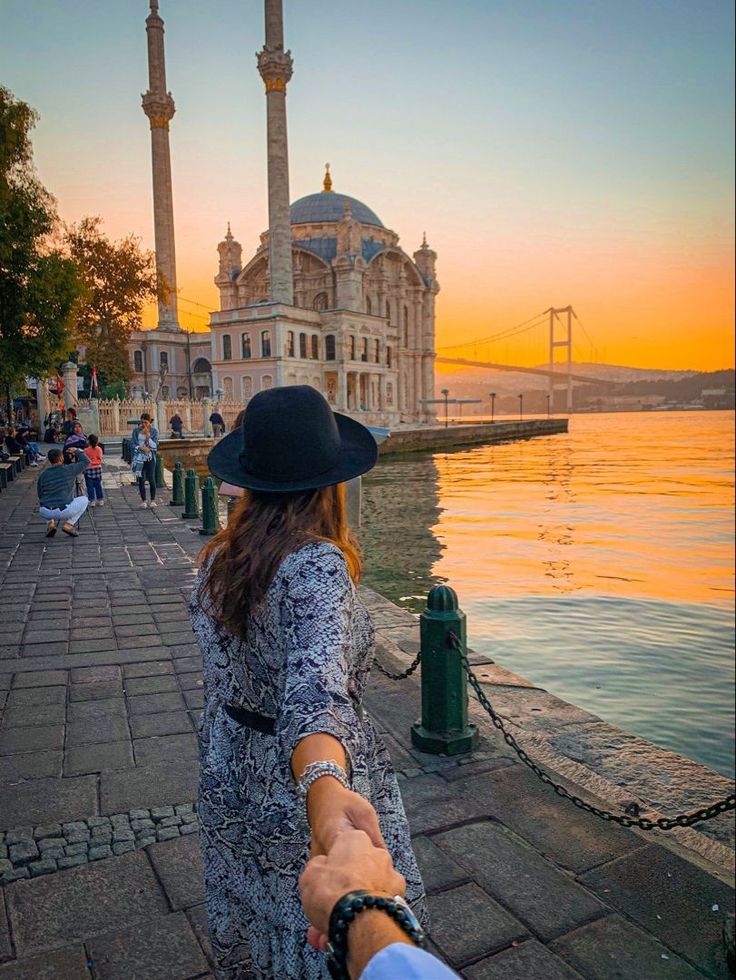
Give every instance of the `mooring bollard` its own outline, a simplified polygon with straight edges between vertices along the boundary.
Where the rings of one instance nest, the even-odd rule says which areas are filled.
[[[412,724],[411,735],[414,746],[427,753],[442,755],[456,755],[470,752],[478,740],[477,726],[468,723],[468,697],[467,682],[459,654],[450,643],[450,633],[454,633],[459,639],[464,650],[466,645],[466,622],[464,613],[459,610],[456,593],[448,585],[434,586],[428,595],[427,608],[420,616],[422,711],[421,723]]]
[[[130,464],[132,460],[131,445],[131,440],[127,437],[123,437],[121,445],[121,455],[124,462]]]
[[[199,493],[198,478],[196,472],[192,469],[188,469],[184,482],[185,486],[185,509],[182,515],[182,519],[195,519],[199,517]]]
[[[170,503],[171,506],[180,506],[184,505],[184,471],[182,461],[177,461],[174,466],[172,477],[172,497]]]
[[[163,458],[160,453],[155,453],[155,483],[157,489],[166,489],[164,474]]]
[[[218,507],[217,488],[212,477],[207,477],[201,491],[202,505],[202,526],[199,533],[203,535],[215,535],[220,529]]]

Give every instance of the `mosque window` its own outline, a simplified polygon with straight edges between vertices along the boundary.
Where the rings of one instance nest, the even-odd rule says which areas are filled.
[[[328,305],[328,296],[326,292],[321,292],[316,295],[314,300],[313,305],[314,310],[320,311],[327,309]]]
[[[288,331],[286,337],[286,355],[289,357],[295,357],[295,335],[293,331]]]
[[[250,359],[252,355],[251,338],[249,334],[243,333],[241,336],[241,345],[242,359]]]
[[[271,356],[271,339],[269,330],[265,330],[261,332],[261,356],[266,358]]]
[[[388,302],[387,300],[386,305],[385,315],[390,325],[391,321],[391,308],[389,300]]]
[[[404,347],[408,347],[409,323],[409,312],[406,306],[404,308],[403,329]]]
[[[366,362],[369,360],[368,347],[369,342],[368,338],[363,338],[361,348],[361,361]]]
[[[380,364],[380,342],[377,338],[374,342],[374,359],[375,363]]]
[[[270,389],[273,385],[273,379],[271,375],[263,375],[261,383],[261,389],[264,390]]]
[[[161,352],[159,356],[159,367],[162,369],[168,370],[169,365],[168,356],[168,352]]]
[[[253,380],[251,376],[244,376],[241,381],[242,391],[242,396],[244,400],[252,397],[253,391]]]
[[[386,348],[386,366],[391,369],[392,366],[392,349],[389,345]]]
[[[367,314],[372,315],[372,304],[371,300],[369,296],[366,296],[366,310]]]
[[[233,379],[230,377],[224,377],[223,380],[223,386],[224,396],[226,400],[231,401],[233,400]]]
[[[325,359],[333,362],[336,358],[336,349],[335,334],[329,334],[325,336]]]
[[[354,335],[350,337],[350,360],[356,360],[356,338]]]
[[[311,335],[311,359],[319,359],[319,339],[317,335]]]
[[[389,406],[393,404],[393,385],[390,381],[386,386],[386,402]]]
[[[134,353],[134,371],[139,373],[143,373],[143,352],[140,350],[136,350]]]
[[[305,333],[300,333],[299,338],[299,354],[300,358],[305,359],[307,358],[307,337]]]
[[[226,360],[232,360],[232,343],[230,335],[225,334],[227,335],[223,335],[222,341],[223,359]]]

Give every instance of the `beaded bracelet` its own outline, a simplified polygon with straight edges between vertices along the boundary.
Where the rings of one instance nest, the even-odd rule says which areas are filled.
[[[296,792],[302,799],[306,799],[307,793],[312,784],[323,776],[331,776],[339,781],[344,788],[350,790],[350,784],[344,769],[332,760],[321,760],[306,764],[296,788]]]
[[[387,913],[401,928],[415,945],[423,949],[426,945],[426,937],[418,920],[404,899],[399,896],[392,898],[384,896],[374,896],[364,891],[353,891],[343,896],[334,906],[329,920],[329,941],[328,970],[333,980],[351,980],[347,968],[348,942],[348,932],[350,924],[359,913],[367,909],[378,909]]]

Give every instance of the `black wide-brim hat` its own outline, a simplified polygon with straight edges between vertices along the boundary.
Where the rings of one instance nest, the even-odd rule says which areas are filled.
[[[266,492],[292,492],[319,488],[345,482],[370,470],[376,463],[378,451],[374,437],[365,426],[345,415],[334,413],[323,396],[311,386],[286,386],[268,389],[257,394],[248,402],[240,428],[221,439],[208,455],[208,468],[218,478],[239,487]]]

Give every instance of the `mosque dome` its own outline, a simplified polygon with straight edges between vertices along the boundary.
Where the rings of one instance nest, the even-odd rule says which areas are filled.
[[[326,170],[322,191],[301,198],[291,204],[290,211],[291,224],[325,223],[337,223],[344,217],[345,205],[349,205],[352,217],[362,224],[384,227],[379,217],[364,203],[352,197],[332,191],[332,181],[328,164]]]

